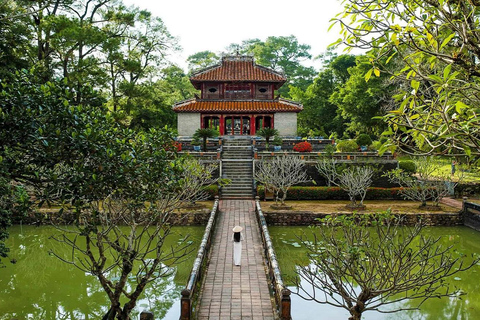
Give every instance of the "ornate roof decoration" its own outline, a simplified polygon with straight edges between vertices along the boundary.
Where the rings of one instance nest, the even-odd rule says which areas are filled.
[[[227,101],[223,100],[207,101],[198,101],[195,99],[190,99],[177,104],[172,108],[176,112],[191,113],[195,112],[224,113],[241,113],[245,112],[254,113],[277,112],[299,112],[303,110],[303,106],[296,102],[284,99],[270,100],[239,100]]]
[[[262,82],[277,83],[277,88],[281,86],[287,79],[283,74],[262,66],[256,64],[253,57],[249,56],[237,56],[226,56],[222,57],[221,63],[216,65],[199,71],[193,74],[190,80],[195,87],[199,90],[201,82],[240,82]]]

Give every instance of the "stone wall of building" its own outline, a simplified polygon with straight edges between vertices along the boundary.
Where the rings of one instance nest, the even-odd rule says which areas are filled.
[[[180,136],[193,136],[196,130],[200,128],[201,120],[200,113],[179,113],[177,114],[178,118],[177,122],[178,134]]]
[[[279,131],[279,135],[282,136],[296,136],[297,134],[297,113],[293,112],[283,112],[281,113],[275,113],[274,118],[274,127]]]
[[[269,226],[299,226],[318,225],[321,223],[316,219],[323,218],[331,214],[323,213],[302,212],[288,211],[276,211],[262,210],[265,216],[266,221]],[[400,215],[403,219],[405,225],[411,226],[415,224],[419,221],[423,221],[426,226],[454,226],[463,225],[463,221],[461,215],[458,213],[424,213],[422,214],[402,214]]]

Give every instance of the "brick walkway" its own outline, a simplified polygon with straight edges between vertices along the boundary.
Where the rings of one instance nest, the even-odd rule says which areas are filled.
[[[258,224],[255,218],[254,200],[221,200],[219,206],[220,210],[213,242],[207,274],[201,293],[197,316],[202,320],[249,319],[274,320],[274,315],[262,255],[262,245],[258,229]],[[233,266],[233,255],[232,230],[235,225],[239,225],[243,227],[242,257],[240,266]]]

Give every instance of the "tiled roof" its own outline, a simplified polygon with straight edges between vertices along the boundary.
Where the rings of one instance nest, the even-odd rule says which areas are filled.
[[[277,72],[262,66],[256,65],[252,57],[244,56],[228,56],[222,58],[221,64],[205,69],[194,74],[190,79],[193,84],[194,83],[209,81],[243,81],[284,83],[287,79],[283,74]]]
[[[303,110],[302,105],[294,102],[282,99],[276,100],[264,100],[228,101],[223,100],[215,101],[199,101],[192,99],[177,104],[173,107],[173,111],[185,113],[199,112],[218,113],[247,113],[282,112],[299,112]]]

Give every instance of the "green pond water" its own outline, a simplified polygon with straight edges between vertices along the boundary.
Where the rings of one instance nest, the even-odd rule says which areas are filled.
[[[367,320],[448,320],[475,320],[480,319],[480,263],[466,271],[458,274],[447,281],[452,285],[468,293],[460,298],[445,298],[428,300],[422,305],[420,310],[406,311],[395,313],[381,313],[374,311],[364,312],[362,319]],[[296,236],[310,231],[305,227],[268,227],[272,239],[285,283],[293,293],[297,288],[292,286],[296,268],[309,264],[305,249]],[[455,249],[460,253],[470,256],[474,254],[480,254],[480,233],[467,227],[428,227],[423,230],[424,234],[441,237],[441,244],[447,246],[453,244]],[[347,320],[350,314],[345,309],[317,303],[312,301],[306,301],[292,293],[292,319],[297,320],[324,319]],[[400,306],[407,307],[417,306],[417,303],[408,302],[383,308],[387,311]]]
[[[15,226],[9,229],[10,235],[7,243],[11,250],[8,260],[4,260],[5,268],[0,268],[0,320],[9,320],[13,318],[18,320],[31,319],[48,320],[69,319],[101,319],[105,313],[109,304],[108,299],[96,277],[86,274],[75,267],[67,264],[48,253],[51,249],[60,254],[67,254],[71,251],[69,247],[49,238],[58,231],[52,227]],[[172,232],[167,238],[165,245],[169,247],[183,241],[186,235],[190,235],[187,241],[192,241],[193,251],[189,256],[187,260],[176,266],[168,266],[175,269],[171,276],[159,279],[149,284],[137,304],[133,319],[138,319],[138,313],[145,309],[151,310],[155,315],[155,319],[178,320],[180,315],[180,293],[187,281],[204,231],[204,227],[174,227]],[[9,259],[17,259],[15,264],[10,263]]]

